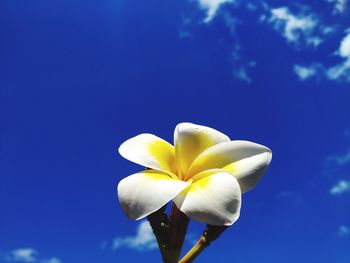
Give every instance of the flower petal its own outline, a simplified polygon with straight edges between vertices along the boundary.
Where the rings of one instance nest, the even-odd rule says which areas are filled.
[[[208,149],[199,156],[193,163],[189,170],[189,174],[194,175],[202,171],[216,168],[225,170],[234,175],[238,179],[243,193],[252,189],[264,174],[271,161],[272,155],[271,150],[264,146],[254,143],[246,141],[230,141],[232,142],[227,142],[216,145]]]
[[[222,133],[214,129],[205,126],[197,125],[190,123],[179,123],[175,129],[174,136],[175,154],[178,167],[178,172],[182,174],[183,176],[179,178],[185,178],[188,169],[195,158],[202,152],[208,148],[216,144],[227,141],[230,141],[229,137]]]
[[[142,218],[158,210],[189,185],[190,183],[171,178],[168,174],[153,170],[146,170],[129,176],[120,181],[117,189],[119,201],[126,215],[131,218],[137,220]]]
[[[193,219],[201,222],[213,225],[232,225],[238,218],[240,213],[241,201],[241,192],[239,184],[236,178],[229,173],[224,171],[215,169],[215,170],[206,171],[196,176],[195,181],[177,196],[174,201],[179,209],[188,216]]]
[[[165,172],[173,175],[176,174],[176,167],[175,162],[174,147],[170,144],[164,140],[154,135],[150,134],[141,134],[124,142],[119,148],[119,152],[124,158],[141,165],[146,167]]]

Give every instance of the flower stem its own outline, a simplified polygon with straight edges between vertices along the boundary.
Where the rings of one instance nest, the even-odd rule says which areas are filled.
[[[171,214],[169,219],[165,210],[165,206],[148,216],[148,219],[155,235],[161,254],[164,263],[177,263],[179,259],[187,230],[189,218],[177,208],[175,203],[172,208]]]
[[[188,252],[179,262],[180,263],[190,263],[194,261],[201,253],[206,247],[210,245],[210,243],[218,238],[227,228],[227,226],[219,226],[207,225],[206,229],[205,230],[200,238],[197,242]]]
[[[194,259],[206,248],[208,244],[207,245],[205,239],[202,235],[201,237],[197,242],[179,262],[180,263],[188,263],[193,262]]]
[[[168,260],[168,245],[169,233],[168,235],[169,229],[169,220],[167,215],[165,211],[165,206],[160,209],[147,217],[148,220],[152,228],[158,244],[162,258],[164,263],[170,263]]]
[[[177,262],[180,256],[182,248],[185,238],[189,222],[189,218],[177,208],[175,204],[173,204],[173,205],[170,218],[170,230],[171,228],[170,238],[171,248],[170,248],[173,253],[174,258],[176,263]]]

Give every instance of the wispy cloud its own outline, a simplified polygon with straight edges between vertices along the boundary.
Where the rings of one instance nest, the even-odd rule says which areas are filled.
[[[334,9],[335,13],[344,13],[346,11],[348,4],[348,0],[336,0],[335,3]]]
[[[345,153],[340,155],[333,155],[327,156],[326,161],[328,164],[331,163],[335,164],[339,166],[345,165],[346,164],[350,164],[350,151],[349,151]]]
[[[339,179],[339,176],[346,176],[350,167],[350,148],[342,153],[339,153],[331,154],[325,157],[324,162],[324,168],[323,172],[326,176],[330,178],[334,178],[336,175]],[[343,134],[346,140],[350,139],[349,136],[350,133],[348,128],[343,131]]]
[[[148,221],[142,221],[139,225],[135,236],[120,237],[116,237],[113,242],[112,247],[113,251],[114,250],[118,249],[122,247],[127,247],[129,248],[143,251],[144,250],[152,250],[157,248],[157,243],[153,233],[153,231]]]
[[[333,195],[340,195],[350,191],[350,181],[342,180],[341,180],[330,189],[330,193]]]
[[[348,0],[326,0],[330,3],[334,5],[333,8],[333,13],[334,15],[341,14],[342,14],[347,10]]]
[[[59,259],[55,257],[53,257],[51,258],[46,260],[40,261],[43,263],[59,263],[63,262]]]
[[[331,22],[324,13],[319,13],[309,5],[297,3],[283,6],[272,6],[265,1],[259,3],[250,1],[246,2],[238,0],[195,0],[201,8],[206,11],[206,16],[204,20],[209,25],[215,16],[220,16],[220,22],[224,22],[229,31],[232,42],[233,48],[231,60],[233,68],[233,76],[249,84],[252,82],[249,72],[255,65],[255,57],[247,57],[242,52],[238,28],[247,23],[242,18],[241,14],[247,14],[250,20],[250,24],[256,23],[257,26],[267,26],[271,27],[284,38],[291,47],[299,51],[308,49],[312,52],[322,52],[330,46],[324,45],[322,50],[318,47],[332,37],[335,37],[343,25]],[[340,40],[339,48],[329,55],[333,60],[327,59],[327,55],[318,56],[323,60],[308,63],[304,61],[302,63],[298,62],[293,64],[293,71],[300,81],[305,81],[314,79],[318,80],[339,81],[350,81],[350,28],[342,40]],[[333,13],[348,13],[348,5],[350,0],[324,0],[329,2],[331,8],[327,10],[331,16],[333,7]],[[179,32],[179,37],[186,39],[194,36],[184,25]],[[230,8],[217,12],[225,5],[230,5]],[[328,64],[331,60],[335,61],[338,59],[339,63]]]
[[[181,39],[185,39],[192,38],[193,36],[192,32],[187,28],[192,24],[192,22],[190,18],[183,15],[181,18],[181,25],[179,31],[179,38]]]
[[[60,259],[56,257],[52,257],[47,259],[45,258],[39,257],[39,252],[36,250],[32,248],[18,248],[20,249],[15,249],[9,252],[4,252],[0,253],[0,260],[2,260],[6,262],[19,262],[26,263],[24,262],[41,263],[63,263]]]
[[[321,44],[326,36],[332,32],[332,28],[323,26],[320,22],[319,17],[314,13],[304,8],[298,13],[293,13],[288,7],[284,6],[277,8],[272,8],[270,11],[271,15],[268,21],[274,28],[276,31],[280,32],[287,41],[287,42],[296,46],[303,44],[316,47]]]
[[[26,262],[35,262],[37,257],[38,253],[37,251],[31,248],[21,248],[11,251],[10,256],[10,257],[13,261]]]
[[[158,245],[152,229],[148,221],[142,221],[138,226],[135,235],[131,236],[119,237],[115,237],[113,241],[109,242],[105,241],[101,242],[100,247],[103,250],[117,250],[121,248],[126,248],[133,249],[139,251],[148,251],[157,249]],[[196,239],[200,236],[198,233],[190,232],[186,236],[185,242],[192,245],[198,240]]]
[[[238,79],[249,84],[253,81],[250,75],[250,71],[255,67],[256,67],[256,62],[252,60],[251,61],[247,60],[241,56],[242,49],[240,44],[239,43],[235,43],[234,47],[231,53],[231,61],[233,68],[233,76]]]
[[[348,59],[344,61],[331,67],[327,70],[327,75],[330,80],[343,80],[350,81],[350,60]]]
[[[223,15],[223,17],[225,24],[229,30],[232,35],[234,35],[236,32],[237,27],[242,24],[242,21],[233,15],[228,12],[224,12]]]
[[[312,78],[318,78],[323,77],[321,78],[327,79],[331,81],[350,81],[350,29],[346,30],[346,34],[340,42],[339,47],[333,54],[340,59],[340,62],[336,64],[331,66],[327,66],[320,63],[314,63],[310,65],[294,65],[294,72],[296,73],[300,80],[306,80]],[[350,151],[348,157],[350,161]]]
[[[254,68],[256,66],[256,62],[255,61],[251,61],[247,63],[236,68],[233,72],[234,76],[242,81],[243,81],[249,84],[250,82],[251,84],[252,80],[248,73],[250,69]]]
[[[204,22],[208,23],[208,22],[212,21],[220,7],[224,4],[231,3],[235,2],[235,0],[198,0],[199,4],[202,9],[206,10],[206,16],[204,20]]]
[[[276,194],[276,198],[280,200],[284,200],[289,202],[291,204],[296,206],[300,206],[303,202],[303,198],[302,193],[297,191],[286,190],[284,191],[279,192]]]
[[[310,16],[303,16],[301,15],[297,16],[292,14],[287,7],[276,8],[271,10],[271,16],[270,20],[274,25],[277,30],[281,30],[284,36],[288,42],[294,43],[298,43],[303,35],[310,35],[317,25],[317,21],[314,17]]]
[[[345,37],[341,40],[338,51],[336,53],[343,61],[331,67],[327,70],[327,75],[330,80],[341,80],[341,79],[345,80],[350,81],[350,29],[349,29],[345,31],[347,33]]]
[[[317,75],[322,68],[323,67],[319,64],[315,64],[317,63],[308,66],[304,66],[296,64],[293,67],[294,72],[298,77],[301,81],[307,80]]]
[[[344,225],[340,225],[337,231],[337,235],[338,237],[342,237],[349,236],[350,234],[350,229],[349,227]]]

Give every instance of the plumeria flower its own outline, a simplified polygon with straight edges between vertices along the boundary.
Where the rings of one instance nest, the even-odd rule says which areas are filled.
[[[128,217],[138,220],[143,218],[156,211],[172,200],[181,211],[189,217],[197,221],[213,225],[231,225],[239,218],[241,204],[241,194],[252,189],[264,174],[272,158],[272,153],[267,147],[247,141],[231,141],[228,136],[212,128],[188,123],[179,123],[175,129],[174,136],[174,146],[153,134],[141,134],[126,141],[119,147],[119,153],[125,158],[149,169],[131,175],[121,180],[118,186],[118,196],[122,207]]]

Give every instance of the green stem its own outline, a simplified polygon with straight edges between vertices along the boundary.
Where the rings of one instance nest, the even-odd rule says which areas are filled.
[[[180,263],[188,263],[193,262],[196,258],[208,245],[204,237],[202,236],[197,242],[188,252],[179,262]]]
[[[197,242],[188,252],[179,262],[180,263],[190,263],[194,261],[203,251],[207,246],[208,246],[222,234],[227,228],[227,226],[219,226],[207,225],[206,229],[205,230],[200,238]]]

